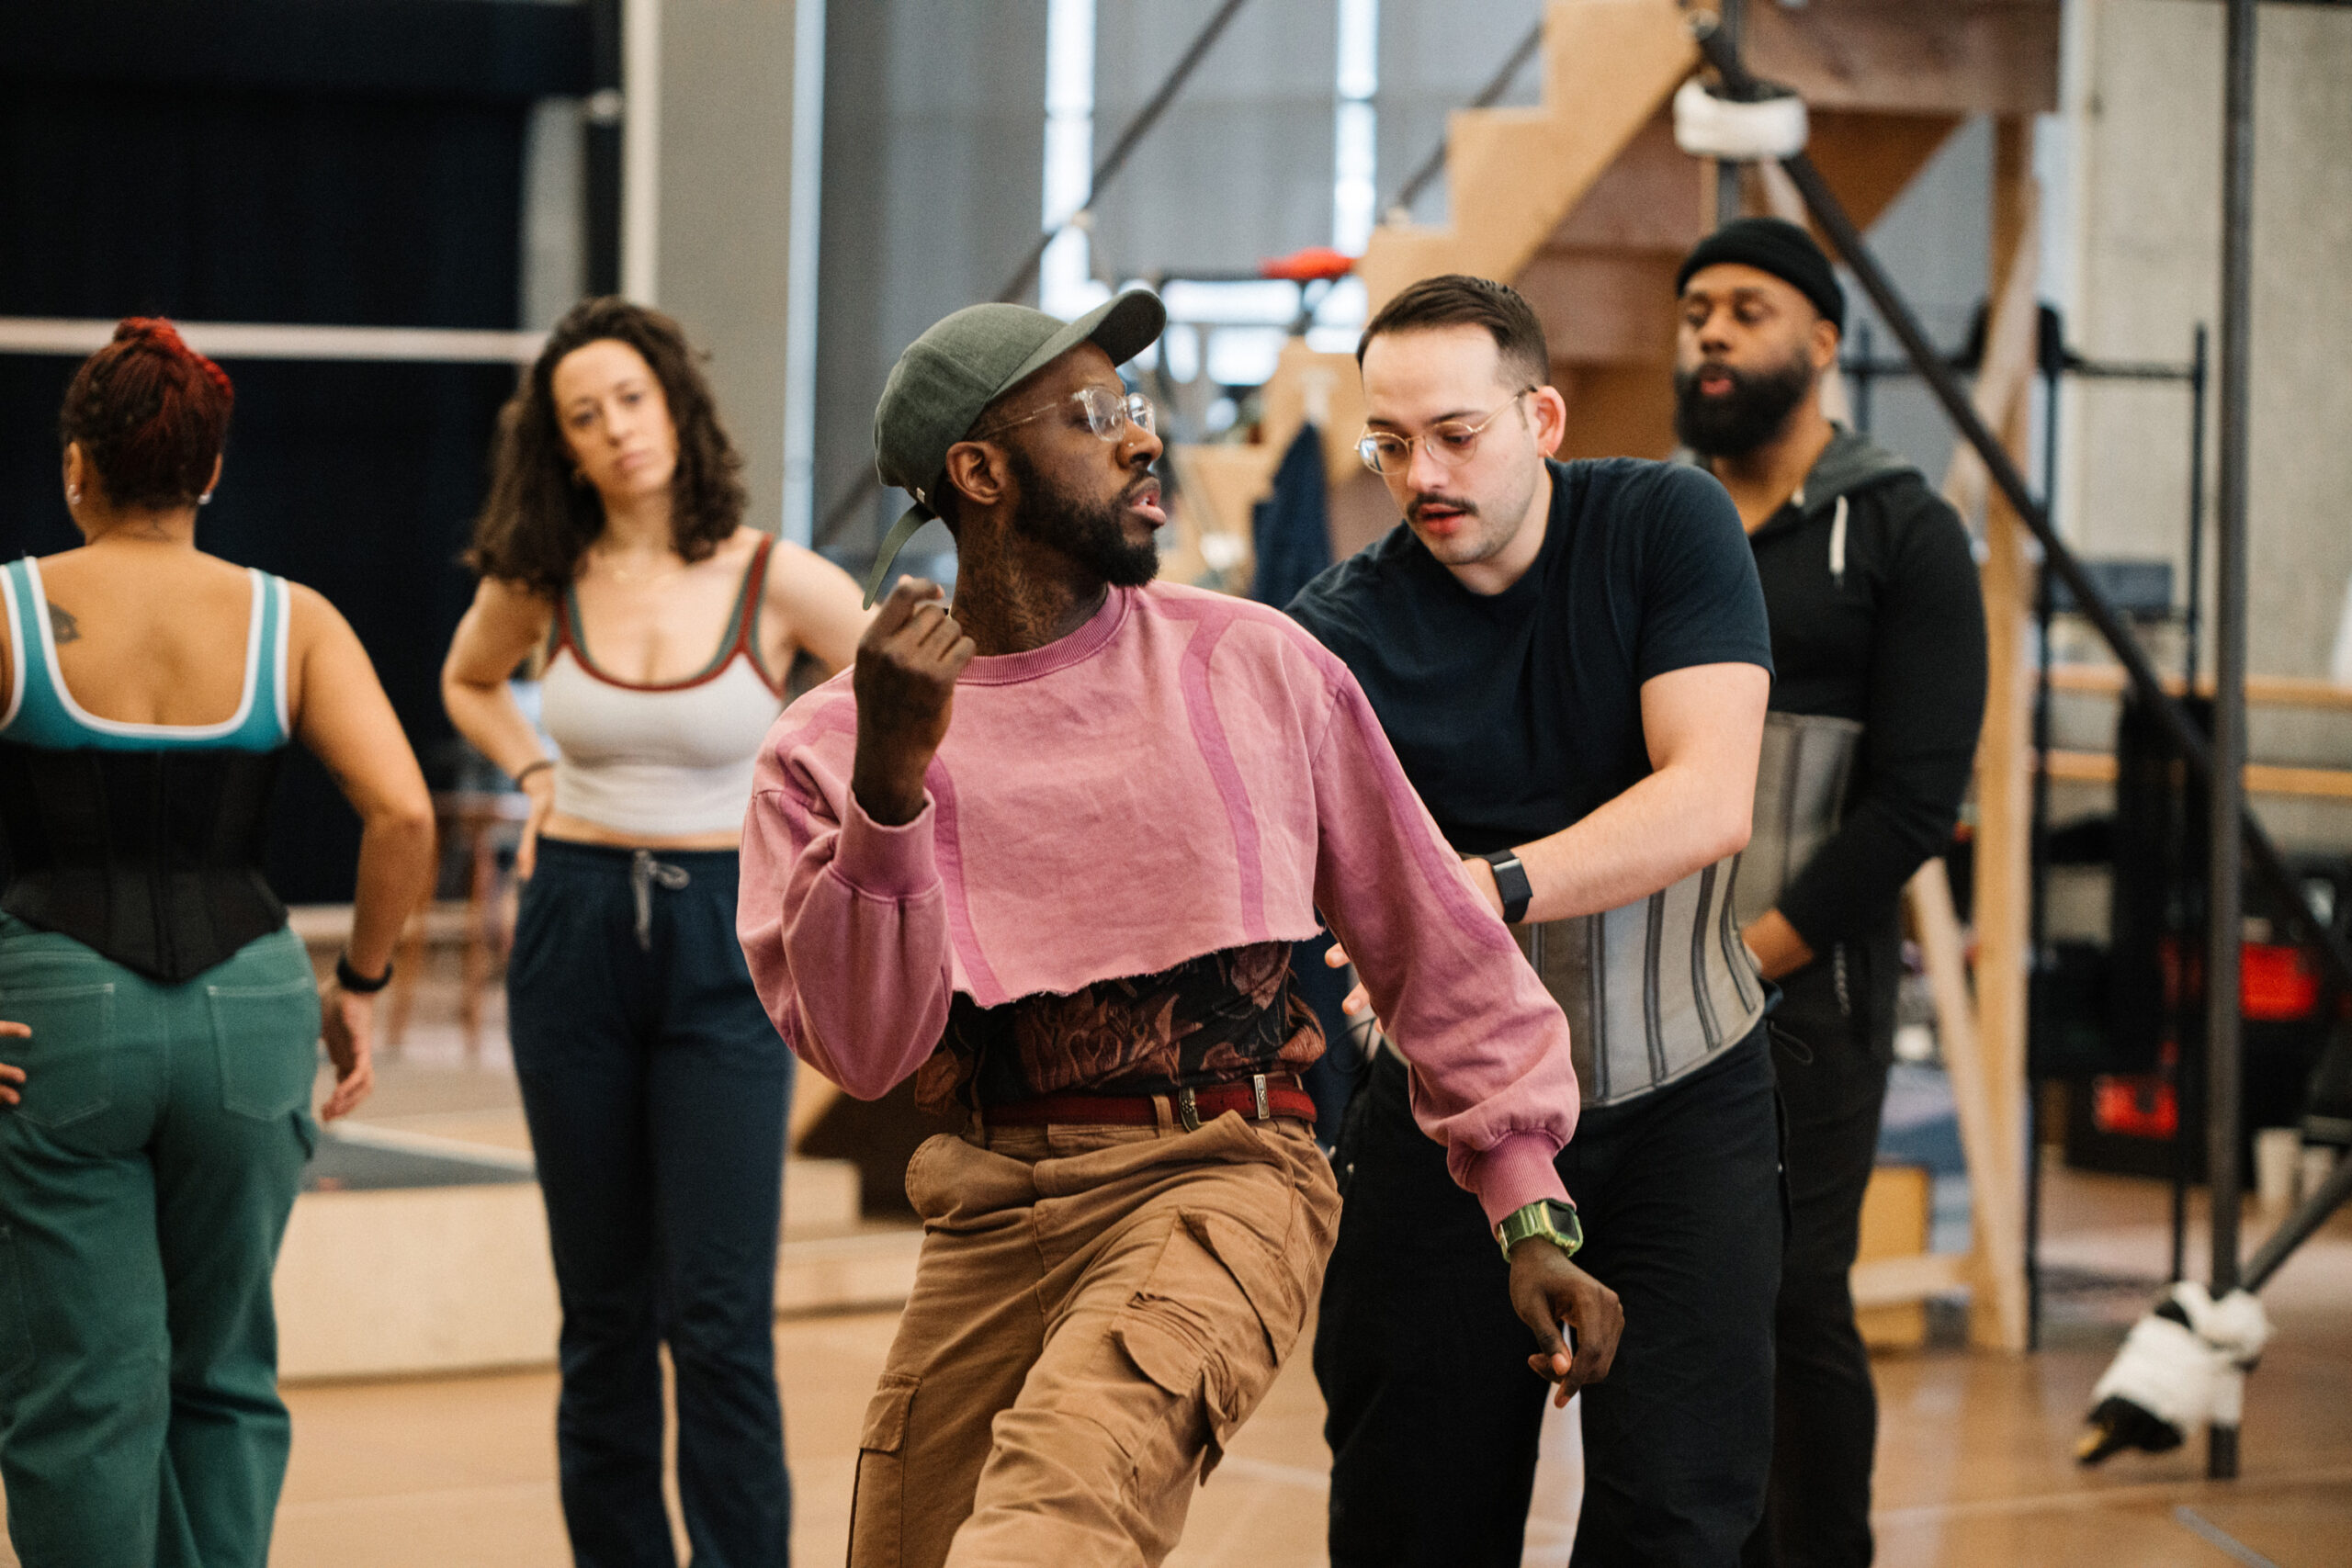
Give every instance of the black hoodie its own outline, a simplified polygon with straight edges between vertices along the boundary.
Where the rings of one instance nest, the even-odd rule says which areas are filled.
[[[1776,675],[1770,706],[1779,712],[1840,716],[1864,725],[1854,786],[1842,824],[1782,892],[1780,910],[1818,956],[1840,943],[1891,945],[1901,888],[1920,863],[1947,846],[1969,781],[1982,721],[1987,679],[1984,612],[1969,538],[1953,509],[1928,488],[1918,469],[1860,434],[1840,429],[1815,464],[1801,491],[1749,536],[1768,609]],[[1872,964],[1873,1013],[1891,1019],[1893,963]]]

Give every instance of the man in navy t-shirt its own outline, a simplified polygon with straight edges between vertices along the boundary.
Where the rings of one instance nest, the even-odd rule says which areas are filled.
[[[1352,668],[1416,787],[1569,1017],[1585,1108],[1558,1168],[1577,1206],[1551,1233],[1492,1235],[1410,1118],[1408,1069],[1384,1043],[1351,1108],[1337,1152],[1347,1201],[1324,1292],[1315,1359],[1334,1458],[1329,1543],[1333,1564],[1518,1564],[1545,1390],[1528,1371],[1524,1328],[1505,1306],[1506,1247],[1584,1244],[1577,1261],[1623,1299],[1625,1327],[1611,1374],[1583,1392],[1587,1483],[1575,1561],[1732,1565],[1760,1512],[1771,1437],[1771,1327],[1782,1235],[1771,1066],[1764,1044],[1765,988],[1731,920],[1732,863],[1746,842],[1771,664],[1764,603],[1739,517],[1721,486],[1702,471],[1637,460],[1548,462],[1566,425],[1539,321],[1516,291],[1486,280],[1453,276],[1414,284],[1374,315],[1358,350],[1370,418],[1362,450],[1404,512],[1404,525],[1304,589],[1290,610]]]

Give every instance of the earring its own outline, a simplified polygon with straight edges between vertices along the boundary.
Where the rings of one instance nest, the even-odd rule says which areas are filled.
[[[67,490],[67,498],[70,505],[78,505],[82,499],[82,491],[78,486],[69,486]]]
[[[196,502],[199,507],[209,505],[213,498],[212,492],[209,491],[200,494]]]

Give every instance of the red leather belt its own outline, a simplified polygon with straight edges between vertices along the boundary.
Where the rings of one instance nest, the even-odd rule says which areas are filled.
[[[1252,1122],[1288,1119],[1312,1122],[1317,1115],[1314,1102],[1294,1078],[1254,1075],[1247,1080],[1194,1089],[1190,1087],[1161,1097],[1074,1094],[1048,1095],[984,1110],[983,1122],[995,1126],[1060,1124],[1157,1125],[1164,1113],[1161,1106],[1172,1106],[1179,1122],[1188,1131],[1231,1111]]]

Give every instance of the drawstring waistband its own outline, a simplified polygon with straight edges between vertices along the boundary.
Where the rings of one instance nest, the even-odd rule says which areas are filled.
[[[650,851],[641,848],[635,851],[631,862],[629,878],[635,908],[635,932],[640,950],[651,951],[651,889],[655,883],[671,891],[682,890],[690,885],[691,877],[684,868],[657,860]]]

